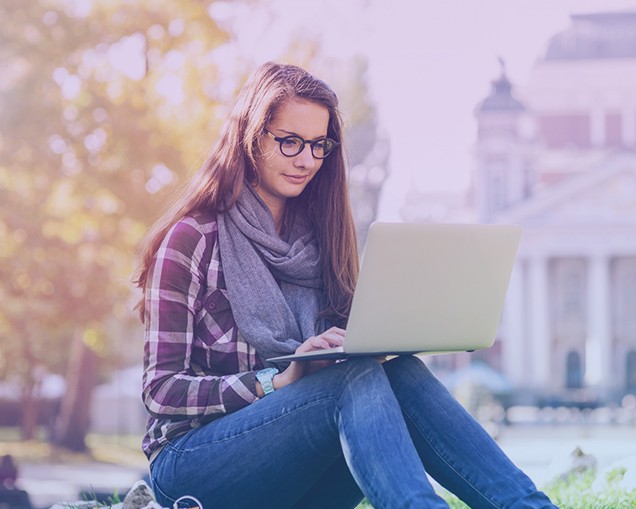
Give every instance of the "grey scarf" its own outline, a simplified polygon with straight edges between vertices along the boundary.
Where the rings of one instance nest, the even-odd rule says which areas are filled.
[[[253,346],[263,361],[271,357],[293,353],[304,340],[322,331],[323,325],[318,323],[322,291],[322,283],[318,244],[304,218],[297,217],[283,239],[278,236],[272,216],[268,208],[250,184],[246,182],[236,204],[225,213],[218,214],[218,239],[222,266],[234,317],[240,332],[249,344]]]

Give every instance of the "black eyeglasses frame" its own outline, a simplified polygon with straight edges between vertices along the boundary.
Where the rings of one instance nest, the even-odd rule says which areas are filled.
[[[313,158],[321,160],[327,158],[341,143],[327,137],[323,137],[313,140],[306,140],[296,135],[290,135],[282,137],[277,136],[267,129],[263,130],[275,141],[279,144],[279,149],[282,155],[286,157],[294,157],[301,153],[304,149],[306,144],[310,144],[310,148]],[[296,154],[289,155],[283,152],[283,143],[289,139],[293,139],[300,140],[301,142],[300,148]],[[314,147],[319,143],[326,140],[328,141],[333,145],[327,154],[320,157],[316,156],[314,152]]]

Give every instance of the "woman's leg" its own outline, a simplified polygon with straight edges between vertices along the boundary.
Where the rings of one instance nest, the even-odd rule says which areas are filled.
[[[294,509],[355,509],[363,499],[364,495],[352,475],[345,461],[344,456],[340,456],[336,461],[311,488],[307,491],[299,502],[294,505]]]
[[[445,502],[434,493],[408,432],[398,403],[381,366],[376,360],[364,358],[337,364],[302,379],[273,393],[241,410],[193,430],[165,447],[153,464],[152,475],[158,501],[170,506],[177,497],[191,494],[201,500],[205,509],[260,508],[297,508],[313,487],[331,476],[329,471],[343,454],[356,482],[376,509],[408,508],[412,507],[447,508]]]
[[[427,471],[443,486],[474,508],[502,509],[525,508],[555,508],[543,493],[538,491],[530,479],[512,463],[495,442],[477,422],[452,396],[417,357],[402,356],[385,363],[384,368],[401,407],[411,436]]]

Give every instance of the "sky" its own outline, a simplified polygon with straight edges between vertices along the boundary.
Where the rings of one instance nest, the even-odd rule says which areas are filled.
[[[389,19],[387,29],[392,35],[389,43],[376,37],[368,47],[371,70],[371,83],[384,126],[391,136],[391,177],[385,185],[378,219],[397,220],[398,205],[409,188],[414,187],[424,193],[440,191],[461,192],[468,188],[473,162],[472,152],[476,135],[475,107],[489,93],[492,80],[500,76],[499,56],[505,61],[506,71],[518,97],[523,98],[523,91],[535,62],[545,49],[550,37],[569,26],[570,14],[620,10],[636,10],[636,1],[560,0],[451,0],[443,2],[404,2],[405,9],[393,14],[388,2],[380,4],[372,19],[381,26]]]
[[[324,53],[344,57],[358,53],[366,56],[369,64],[368,76],[370,92],[378,111],[379,127],[389,138],[391,150],[390,176],[384,187],[378,220],[400,220],[398,211],[407,191],[414,188],[424,193],[446,192],[461,193],[469,186],[473,160],[472,153],[476,131],[474,108],[489,92],[492,80],[500,76],[499,56],[504,60],[507,74],[520,98],[533,66],[552,36],[568,26],[570,14],[628,10],[636,11],[636,0],[391,0],[324,0],[317,2],[290,0],[270,0],[261,14],[252,6],[234,17],[235,33],[239,34],[237,46],[233,50],[250,56],[255,64],[278,56],[287,43],[301,32],[320,39]]]

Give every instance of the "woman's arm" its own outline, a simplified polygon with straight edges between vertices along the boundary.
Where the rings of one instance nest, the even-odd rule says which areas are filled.
[[[215,376],[213,366],[194,366],[192,362],[196,316],[202,305],[209,270],[216,270],[214,266],[209,266],[212,250],[216,241],[216,221],[201,222],[192,218],[186,218],[176,224],[168,233],[157,253],[147,281],[145,297],[146,308],[143,395],[144,404],[151,415],[158,418],[190,418],[229,413],[239,409],[254,401],[258,396],[256,385],[255,372],[251,371],[222,376]],[[215,333],[220,336],[233,332],[218,326]]]

